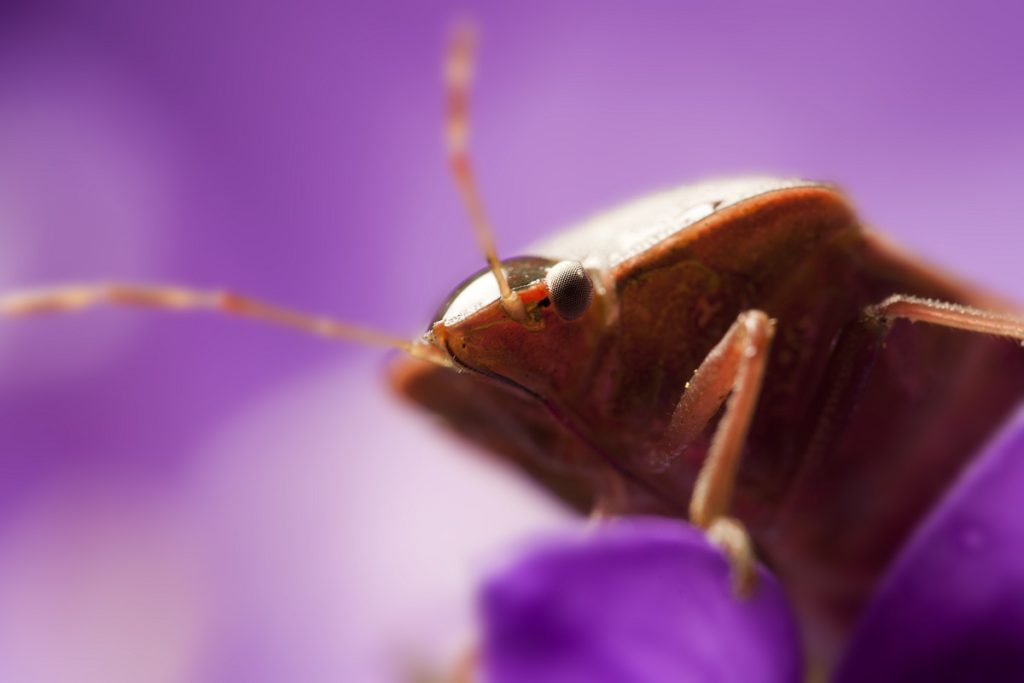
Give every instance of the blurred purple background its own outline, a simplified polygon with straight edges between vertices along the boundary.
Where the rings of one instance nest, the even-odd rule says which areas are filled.
[[[451,20],[468,10],[483,27],[472,148],[503,256],[510,256],[544,233],[630,196],[689,179],[756,171],[834,180],[849,191],[866,220],[923,255],[989,288],[1022,301],[1020,190],[1024,169],[1023,13],[1010,3],[922,3],[917,10],[882,2],[847,10],[759,3],[277,3],[15,2],[0,8],[0,286],[7,287],[124,277],[226,287],[414,335],[453,284],[482,265],[444,166],[441,138],[440,54]],[[559,522],[561,510],[388,399],[380,377],[387,356],[216,317],[104,311],[85,316],[16,322],[0,328],[0,679],[136,681],[388,680],[448,658],[471,629],[465,609],[475,571],[512,537]]]

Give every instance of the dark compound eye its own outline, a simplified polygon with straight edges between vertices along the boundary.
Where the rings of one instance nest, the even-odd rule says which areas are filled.
[[[565,320],[573,320],[583,315],[586,311],[593,297],[593,284],[580,262],[570,261],[563,261],[555,265],[548,270],[545,280],[549,290],[550,298],[558,314]]]

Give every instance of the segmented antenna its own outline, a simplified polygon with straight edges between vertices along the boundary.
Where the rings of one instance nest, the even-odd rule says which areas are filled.
[[[467,209],[472,227],[498,285],[503,307],[508,315],[518,322],[525,322],[527,318],[525,308],[519,296],[511,288],[496,251],[492,229],[483,207],[481,196],[475,181],[468,153],[469,115],[469,90],[473,75],[477,37],[475,25],[465,22],[456,27],[451,38],[445,63],[445,80],[447,95],[446,137],[451,169],[462,199]]]
[[[451,359],[440,349],[425,341],[409,341],[365,327],[354,325],[332,318],[304,313],[226,291],[202,290],[178,286],[126,283],[94,284],[68,285],[33,291],[20,291],[0,296],[0,317],[17,317],[42,314],[60,314],[95,307],[102,304],[143,307],[175,311],[204,310],[252,319],[269,324],[288,327],[325,338],[399,349],[417,358],[446,367],[452,367]],[[476,32],[472,25],[463,22],[454,32],[445,63],[445,79],[448,99],[447,140],[453,174],[469,214],[472,226],[498,284],[503,306],[508,315],[519,322],[526,322],[527,315],[520,297],[512,290],[496,253],[493,237],[473,175],[467,152],[468,128],[468,97],[475,52]]]
[[[108,304],[179,311],[204,310],[247,318],[274,325],[287,327],[325,338],[399,349],[417,358],[451,368],[450,359],[439,349],[424,342],[410,342],[398,337],[365,327],[353,325],[329,317],[307,314],[227,291],[201,290],[170,285],[128,284],[117,283],[64,286],[34,291],[16,292],[0,297],[0,315],[13,317],[66,313]]]

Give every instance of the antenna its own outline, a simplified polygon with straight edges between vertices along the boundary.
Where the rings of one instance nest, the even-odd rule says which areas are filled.
[[[172,285],[159,285],[114,283],[64,286],[34,291],[24,291],[0,296],[0,315],[14,317],[42,314],[62,314],[107,304],[179,311],[204,310],[253,319],[264,323],[288,327],[325,338],[399,349],[417,358],[451,368],[451,361],[442,350],[424,341],[411,342],[367,327],[353,325],[332,318],[304,313],[226,291],[193,289]]]
[[[524,324],[527,319],[525,307],[519,296],[511,288],[496,251],[492,229],[483,206],[481,195],[475,181],[468,153],[469,119],[469,90],[473,75],[478,30],[470,22],[462,22],[456,26],[449,44],[444,71],[447,98],[446,137],[451,170],[463,201],[467,209],[472,227],[489,265],[497,281],[504,310],[512,319]]]

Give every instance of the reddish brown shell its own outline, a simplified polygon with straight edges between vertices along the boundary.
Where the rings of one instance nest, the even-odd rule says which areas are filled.
[[[432,333],[469,372],[458,373],[410,360],[399,361],[394,374],[398,390],[443,417],[452,427],[516,464],[574,506],[586,510],[597,495],[619,497],[624,511],[684,515],[705,443],[691,449],[678,461],[655,460],[648,449],[661,433],[691,374],[741,311],[759,308],[777,320],[776,338],[740,472],[735,509],[794,596],[817,639],[845,630],[883,567],[920,516],[1024,394],[1024,351],[1015,342],[898,321],[881,349],[876,343],[879,331],[857,324],[865,307],[898,293],[984,306],[994,302],[901,254],[862,228],[845,199],[834,188],[806,182],[757,179],[704,184],[655,195],[597,217],[538,246],[536,255],[550,260],[579,259],[589,268],[599,293],[592,307],[577,321],[563,321],[550,308],[535,307],[537,326],[525,327],[509,320],[494,301],[440,319]],[[538,282],[523,288],[530,302],[543,302],[545,284]]]

